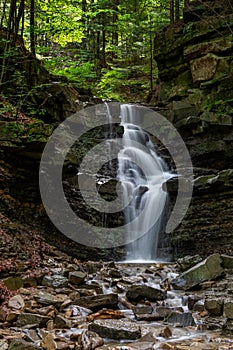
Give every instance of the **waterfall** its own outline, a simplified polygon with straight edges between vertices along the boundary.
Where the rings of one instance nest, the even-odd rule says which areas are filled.
[[[165,163],[158,155],[152,142],[149,134],[140,127],[140,120],[143,116],[140,113],[140,109],[135,105],[122,104],[120,107],[121,124],[124,129],[122,140],[122,148],[118,155],[118,172],[117,176],[122,188],[125,207],[124,213],[125,215],[125,223],[127,227],[127,238],[133,243],[127,244],[126,260],[130,261],[139,260],[147,261],[156,259],[157,253],[158,240],[163,224],[163,219],[167,198],[167,192],[162,190],[162,184],[171,176]]]

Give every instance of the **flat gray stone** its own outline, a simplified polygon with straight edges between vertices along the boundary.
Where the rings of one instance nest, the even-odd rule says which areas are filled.
[[[141,337],[141,333],[140,328],[135,322],[129,320],[121,319],[115,320],[117,319],[106,319],[104,320],[100,319],[95,321],[89,325],[89,330],[93,331],[100,335],[101,337],[105,338],[121,340],[133,340],[137,339]]]
[[[56,307],[60,307],[68,298],[68,296],[62,294],[58,294],[54,295],[46,292],[41,292],[37,295],[35,295],[35,298],[37,302],[43,305],[53,305]]]
[[[17,327],[22,327],[28,325],[34,325],[38,327],[45,327],[50,318],[46,316],[38,315],[40,314],[26,313],[21,313],[18,317],[16,324]]]
[[[181,327],[195,326],[196,324],[192,315],[190,312],[178,313],[180,312],[172,312],[165,321],[171,324],[176,324]]]
[[[113,293],[109,293],[111,294],[101,294],[93,296],[88,296],[82,297],[76,301],[76,304],[79,306],[93,310],[98,310],[104,308],[116,308],[118,304],[118,295]]]
[[[164,300],[166,296],[166,292],[162,291],[163,290],[158,289],[145,285],[133,285],[133,286],[129,288],[126,294],[126,296],[129,300],[138,301],[142,299],[146,299],[152,301],[160,300]]]
[[[56,288],[60,288],[65,287],[67,286],[69,281],[68,280],[67,278],[61,275],[45,275],[42,281],[42,285],[51,287]]]
[[[81,271],[74,271],[69,273],[69,279],[70,283],[74,284],[79,285],[83,283],[86,277],[86,273],[85,273]]]
[[[221,265],[222,261],[220,256],[221,255],[216,253],[210,256],[206,259],[183,273],[178,277],[172,280],[172,284],[175,289],[182,289],[187,290],[192,288],[196,286],[205,281],[214,279],[218,277],[223,273],[223,269]]]

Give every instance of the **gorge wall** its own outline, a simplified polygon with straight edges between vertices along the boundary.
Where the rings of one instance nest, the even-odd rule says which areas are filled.
[[[173,233],[171,237],[174,257],[198,253],[204,255],[217,251],[232,253],[233,239],[233,170],[233,108],[233,43],[232,39],[233,29],[233,19],[231,1],[219,0],[190,1],[189,6],[185,9],[183,21],[169,27],[158,33],[155,39],[155,59],[158,64],[161,94],[161,98],[166,107],[163,113],[171,121],[181,134],[189,150],[193,164],[195,177],[193,198],[189,209],[182,223]]]
[[[233,19],[231,4],[228,0],[192,1],[184,13],[184,20],[159,32],[155,40],[155,57],[159,70],[161,101],[157,104],[164,107],[159,112],[167,117],[179,131],[189,150],[193,164],[195,177],[193,198],[189,209],[181,225],[171,235],[172,253],[174,258],[185,255],[198,253],[204,256],[216,252],[233,253],[233,123],[233,78],[232,41]],[[5,245],[1,252],[3,256],[18,258],[25,255],[24,242],[21,238],[32,232],[29,241],[33,242],[33,232],[42,233],[48,242],[80,258],[89,259],[116,259],[121,257],[118,250],[91,249],[75,244],[55,229],[46,215],[41,202],[38,183],[38,174],[40,158],[44,147],[55,127],[64,119],[89,104],[100,103],[96,98],[85,96],[90,93],[77,91],[67,83],[49,76],[37,60],[33,60],[29,57],[27,62],[24,51],[18,64],[15,68],[15,76],[20,75],[20,81],[16,79],[3,93],[8,96],[20,91],[22,87],[27,90],[29,64],[34,86],[28,87],[29,91],[33,90],[33,94],[27,94],[30,98],[30,106],[34,106],[35,114],[32,118],[16,109],[22,101],[18,101],[13,105],[2,96],[0,100],[1,115],[0,120],[0,185],[1,233],[5,238]],[[71,179],[76,174],[75,162],[69,159],[64,174]],[[168,185],[172,205],[176,196],[176,186]],[[168,250],[168,242],[166,238],[160,245],[161,250]],[[68,186],[68,192],[73,190]]]

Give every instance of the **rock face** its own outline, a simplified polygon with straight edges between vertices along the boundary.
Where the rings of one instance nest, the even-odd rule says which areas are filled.
[[[231,180],[233,149],[233,84],[233,63],[232,59],[233,45],[232,38],[233,18],[231,5],[224,0],[204,0],[200,1],[190,1],[184,12],[183,21],[167,28],[157,34],[155,41],[155,59],[158,65],[161,93],[161,98],[165,103],[164,115],[171,121],[181,134],[189,150],[193,164],[195,177],[193,198],[189,209],[181,225],[172,233],[173,256],[177,257],[198,254],[204,256],[208,253],[232,251],[233,230],[232,217],[233,200]],[[229,184],[224,183],[223,177],[225,173]]]

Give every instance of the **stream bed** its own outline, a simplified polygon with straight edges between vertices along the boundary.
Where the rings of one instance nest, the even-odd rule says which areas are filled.
[[[145,263],[141,262],[128,263],[122,262],[81,262],[55,249],[34,275],[28,276],[10,276],[3,281],[9,287],[17,283],[19,288],[11,293],[8,299],[0,308],[0,350],[41,349],[53,350],[58,349],[92,350],[96,348],[100,350],[136,350],[165,349],[181,350],[188,349],[201,350],[222,349],[233,349],[233,337],[223,334],[224,324],[227,320],[225,316],[214,316],[205,309],[205,299],[210,295],[217,300],[220,296],[224,298],[226,287],[232,284],[232,275],[230,271],[217,280],[205,282],[193,291],[174,290],[171,281],[178,276],[179,272],[175,263],[154,262]]]

